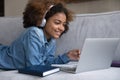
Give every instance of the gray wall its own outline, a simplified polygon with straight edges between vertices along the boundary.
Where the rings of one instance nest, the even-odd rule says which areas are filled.
[[[5,0],[5,16],[21,16],[24,10],[26,4],[28,0]]]
[[[87,0],[89,1],[85,1],[78,3],[72,3],[67,5],[67,7],[73,11],[74,12],[78,14],[81,13],[93,13],[104,12],[111,11],[120,10],[120,0]],[[26,4],[28,0],[5,0],[5,16],[22,16],[22,14],[24,10]]]

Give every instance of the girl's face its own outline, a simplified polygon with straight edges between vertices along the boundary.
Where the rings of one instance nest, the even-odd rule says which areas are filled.
[[[66,21],[66,15],[63,13],[57,13],[48,19],[46,24],[44,28],[44,32],[46,37],[48,38],[46,39],[50,39],[52,37],[56,39],[58,39],[65,29]]]

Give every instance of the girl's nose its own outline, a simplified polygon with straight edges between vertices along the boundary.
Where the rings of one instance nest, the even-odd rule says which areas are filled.
[[[62,25],[58,28],[62,31],[66,30],[65,29],[65,26],[63,25]]]

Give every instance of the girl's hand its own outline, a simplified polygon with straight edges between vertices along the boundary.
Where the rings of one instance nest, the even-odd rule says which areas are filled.
[[[72,50],[70,50],[67,54],[70,59],[73,60],[79,60],[80,56],[80,50],[76,49]]]

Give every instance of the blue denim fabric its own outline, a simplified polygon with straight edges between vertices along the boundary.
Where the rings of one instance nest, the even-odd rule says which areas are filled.
[[[47,40],[43,32],[43,30],[33,26],[34,27],[31,27],[27,29],[14,41],[13,42],[10,46],[5,46],[1,45],[0,48],[0,68],[11,68],[13,69],[20,68],[32,65],[39,65],[37,64],[41,65],[52,64],[54,63],[54,64],[58,63],[56,64],[61,64],[69,62],[71,60],[67,57],[66,53],[60,55],[56,57],[55,56],[56,44],[56,40],[52,38],[49,42]]]

